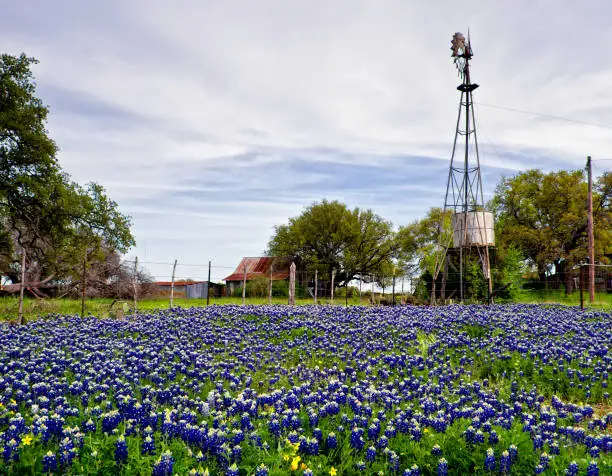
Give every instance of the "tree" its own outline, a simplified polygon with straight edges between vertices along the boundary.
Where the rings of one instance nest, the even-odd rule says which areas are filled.
[[[130,219],[119,212],[116,203],[109,199],[100,185],[90,183],[85,189],[73,182],[61,168],[56,159],[57,147],[49,137],[45,127],[48,109],[35,94],[36,88],[30,68],[37,61],[22,54],[19,58],[4,53],[0,59],[0,263],[0,272],[10,275],[12,282],[25,281],[22,277],[27,269],[29,275],[37,274],[40,280],[46,273],[46,282],[54,275],[65,277],[75,271],[75,260],[81,260],[83,249],[97,251],[104,245],[123,252],[135,243],[129,229]]]
[[[587,187],[583,171],[560,171],[546,174],[539,170],[530,170],[509,178],[502,179],[496,190],[495,196],[491,203],[496,217],[497,246],[501,248],[515,246],[532,265],[536,266],[541,279],[544,279],[546,272],[554,267],[556,273],[563,277],[568,291],[571,284],[571,275],[567,271],[587,257],[587,239],[586,235],[587,219],[586,207]],[[609,204],[612,188],[610,174],[605,174],[596,181],[594,197],[594,226],[596,238],[596,262],[605,260],[605,252],[612,244],[611,226],[612,214]]]
[[[394,237],[390,223],[374,213],[370,210],[350,209],[345,205],[336,201],[323,200],[320,204],[316,202],[304,210],[300,216],[289,219],[289,223],[275,227],[275,231],[268,244],[267,254],[300,261],[309,270],[318,270],[322,279],[331,279],[332,270],[336,270],[335,281],[339,287],[345,286],[358,276],[379,275],[392,260],[394,252]]]

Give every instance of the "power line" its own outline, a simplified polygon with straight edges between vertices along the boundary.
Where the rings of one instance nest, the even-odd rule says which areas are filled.
[[[612,129],[612,126],[584,121],[543,113],[541,113],[514,108],[509,107],[501,106],[478,102],[477,104],[481,106],[502,110],[524,114],[535,116],[544,117],[551,119],[559,120],[572,123],[591,126],[608,129]]]

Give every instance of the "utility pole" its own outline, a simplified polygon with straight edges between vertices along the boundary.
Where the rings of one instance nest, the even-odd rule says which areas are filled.
[[[592,181],[592,165],[591,156],[587,156],[588,187],[588,197],[587,201],[588,215],[587,227],[588,239],[588,254],[589,260],[588,267],[589,275],[588,279],[589,293],[589,301],[594,303],[595,295],[595,262],[594,239],[593,210]]]
[[[313,295],[314,299],[314,304],[317,304],[318,286],[318,271],[319,270],[315,269],[314,282],[314,291]]]

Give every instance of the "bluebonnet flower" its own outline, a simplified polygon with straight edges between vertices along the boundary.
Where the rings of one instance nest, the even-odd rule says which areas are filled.
[[[489,440],[488,438],[489,443],[494,445],[498,443],[499,441],[499,436],[498,436],[496,431],[494,430],[492,430],[489,435]]]
[[[577,476],[578,474],[579,468],[578,464],[574,461],[572,461],[569,465],[565,472],[566,476]]]
[[[594,459],[599,457],[600,453],[599,447],[595,446],[594,446],[589,449],[589,453],[592,458],[594,458]]]
[[[123,435],[121,435],[116,442],[114,454],[117,464],[122,464],[127,462],[128,454],[128,449],[127,444]]]
[[[487,450],[485,459],[484,464],[485,469],[489,471],[493,471],[495,470],[496,462],[495,458],[494,451],[492,448],[488,448]]]
[[[534,470],[535,474],[541,474],[545,471],[545,467],[540,463],[541,464],[537,464]]]
[[[362,436],[363,433],[363,429],[356,427],[352,430],[350,437],[350,443],[351,447],[357,450],[362,450],[365,444],[365,443]]]
[[[171,476],[174,464],[174,460],[172,454],[170,450],[166,450],[161,456],[153,467],[152,476]]]
[[[500,472],[503,474],[509,474],[512,463],[509,451],[506,450],[505,449],[500,457]]]
[[[14,438],[5,443],[3,450],[3,455],[4,461],[8,463],[12,461],[19,461],[18,447],[18,443]]]
[[[268,476],[269,470],[267,466],[266,466],[262,463],[257,467],[255,472],[255,476]]]
[[[356,469],[361,472],[366,470],[366,466],[365,462],[361,461],[357,461],[355,467],[356,465]]]
[[[376,457],[376,448],[373,446],[371,446],[367,448],[365,457],[367,461],[372,462]]]
[[[57,457],[51,450],[44,455],[42,460],[43,464],[43,472],[46,473],[52,473],[56,471],[57,469]]]
[[[516,461],[516,460],[518,456],[518,449],[516,445],[512,444],[511,444],[508,449],[510,457],[512,462]]]
[[[436,444],[432,447],[431,454],[435,456],[440,456],[442,453],[442,451],[439,445],[437,444]]]
[[[337,439],[335,433],[331,432],[330,432],[327,437],[326,441],[326,445],[328,449],[333,449],[337,447]]]
[[[447,476],[448,474],[448,463],[446,459],[444,458],[440,458],[438,464],[437,471],[437,475],[440,476]]]
[[[412,466],[404,471],[403,476],[420,476],[421,474],[420,468],[415,464],[412,465]]]
[[[156,453],[155,452],[155,444],[154,439],[151,435],[147,435],[144,439],[143,441],[142,448],[141,450],[143,455],[152,454]]]
[[[228,469],[226,472],[226,476],[239,476],[239,469],[238,467],[234,462]]]
[[[596,460],[595,462],[594,460],[590,462],[588,467],[587,468],[587,476],[599,476],[599,470]]]

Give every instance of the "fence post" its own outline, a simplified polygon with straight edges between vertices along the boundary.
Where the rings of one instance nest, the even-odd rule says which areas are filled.
[[[314,291],[313,296],[314,300],[314,304],[317,304],[318,285],[318,271],[319,270],[315,269],[314,282]]]
[[[171,283],[170,302],[170,308],[173,308],[174,288],[175,278],[175,272],[177,264],[177,259],[175,259],[173,266],[172,272]]]
[[[272,303],[272,295],[273,275],[273,262],[270,266],[269,286],[268,287],[268,302],[270,306]]]
[[[208,272],[207,291],[207,307],[209,304],[210,300],[211,286],[210,288],[211,280],[211,260],[209,260],[208,265]]]
[[[245,257],[244,272],[243,278],[242,297],[242,305],[245,305],[246,293],[247,270],[247,264],[246,259]]]
[[[393,272],[392,281],[392,303],[394,307],[396,303],[395,298],[395,286],[396,282],[395,271]]]
[[[134,314],[136,313],[138,309],[137,304],[138,304],[137,287],[137,275],[138,257],[136,257],[134,262],[133,279],[134,299]]]
[[[295,281],[296,267],[294,262],[293,261],[290,267],[289,284],[289,293],[288,304],[291,305],[295,305]]]
[[[26,248],[22,248],[22,256],[20,288],[20,292],[18,312],[18,322],[20,326],[23,322],[23,308],[24,300],[25,278],[26,252]]]
[[[359,303],[361,306],[362,302],[362,277],[360,273],[359,280]]]
[[[83,258],[82,275],[81,299],[81,317],[83,318],[85,315],[85,310],[86,288],[86,268],[87,254],[87,250],[85,250],[85,253]]]
[[[334,302],[334,291],[335,273],[335,267],[332,271],[331,278],[331,303],[333,306]]]
[[[581,310],[584,310],[584,267],[582,263],[580,265],[580,273],[579,277],[580,289],[580,304]]]

